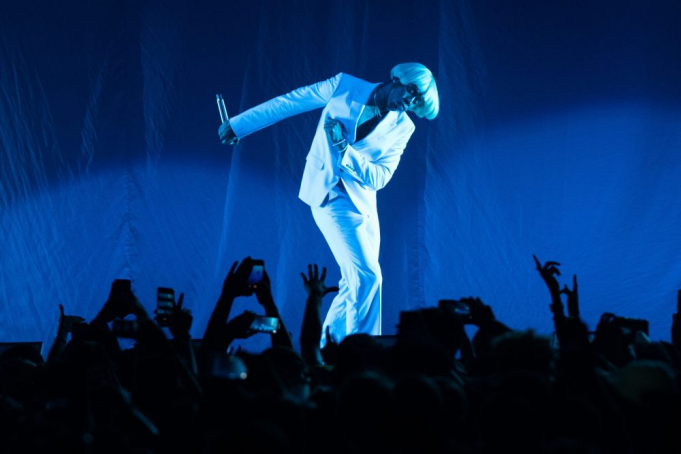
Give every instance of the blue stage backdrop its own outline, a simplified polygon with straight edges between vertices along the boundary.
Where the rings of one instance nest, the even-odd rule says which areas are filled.
[[[1,341],[51,340],[57,326],[59,302],[70,313],[92,318],[106,299],[112,279],[128,278],[147,309],[154,310],[156,286],[166,286],[185,293],[185,303],[195,314],[193,337],[201,337],[230,263],[248,255],[265,260],[277,303],[290,330],[297,339],[306,297],[299,274],[312,262],[329,267],[329,281],[339,280],[339,271],[307,208],[296,195],[319,112],[306,113],[245,138],[235,149],[218,142],[219,118],[214,94],[223,93],[231,115],[285,92],[345,72],[374,82],[387,81],[393,64],[418,60],[432,69],[440,86],[442,112],[434,122],[415,119],[416,129],[392,182],[378,194],[384,277],[384,333],[394,334],[400,311],[435,305],[438,299],[475,295],[492,305],[498,317],[514,328],[552,332],[548,293],[535,270],[532,255],[562,262],[562,284],[578,275],[583,317],[593,330],[603,311],[650,320],[653,339],[668,339],[676,292],[681,286],[681,59],[681,3],[674,1],[491,1],[449,0],[243,1],[135,0],[67,1],[4,0],[0,20],[0,337]],[[261,312],[253,298],[236,302],[233,316],[246,309]],[[262,335],[246,342],[246,348],[261,349],[270,341]]]

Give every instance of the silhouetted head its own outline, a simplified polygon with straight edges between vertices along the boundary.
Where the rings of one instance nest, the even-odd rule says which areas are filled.
[[[292,349],[284,347],[273,347],[262,353],[272,364],[279,375],[288,393],[295,398],[299,400],[307,400],[310,394],[310,385],[311,381],[308,367],[298,353]]]
[[[487,360],[492,372],[503,373],[514,370],[525,370],[535,372],[547,377],[552,376],[555,371],[555,353],[551,346],[548,338],[536,335],[532,330],[522,332],[513,331],[497,337],[492,342]]]
[[[354,334],[344,338],[338,347],[336,365],[336,372],[338,380],[341,381],[346,377],[357,373],[382,369],[382,362],[383,347],[371,336],[367,334]]]
[[[678,395],[677,377],[672,368],[660,361],[644,360],[635,360],[612,374],[613,384],[618,393],[632,403],[646,407],[659,408],[674,402]]]

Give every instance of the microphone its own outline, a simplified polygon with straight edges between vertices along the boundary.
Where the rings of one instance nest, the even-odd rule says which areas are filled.
[[[227,112],[227,111],[224,100],[221,94],[216,94],[217,103],[222,123],[225,123],[229,118]]]

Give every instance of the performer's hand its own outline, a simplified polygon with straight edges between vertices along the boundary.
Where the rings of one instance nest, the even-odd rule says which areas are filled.
[[[226,145],[236,145],[239,140],[233,130],[229,121],[229,120],[221,125],[218,132],[221,142]]]
[[[327,116],[325,120],[324,128],[327,134],[328,139],[340,149],[346,148],[345,147],[343,126],[339,121]]]

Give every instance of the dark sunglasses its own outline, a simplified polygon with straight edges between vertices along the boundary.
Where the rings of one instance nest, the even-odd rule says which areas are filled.
[[[392,83],[398,83],[406,87],[406,90],[413,99],[412,103],[417,105],[422,103],[424,94],[419,91],[415,84],[410,84],[406,85],[402,84],[399,78],[392,77]]]

